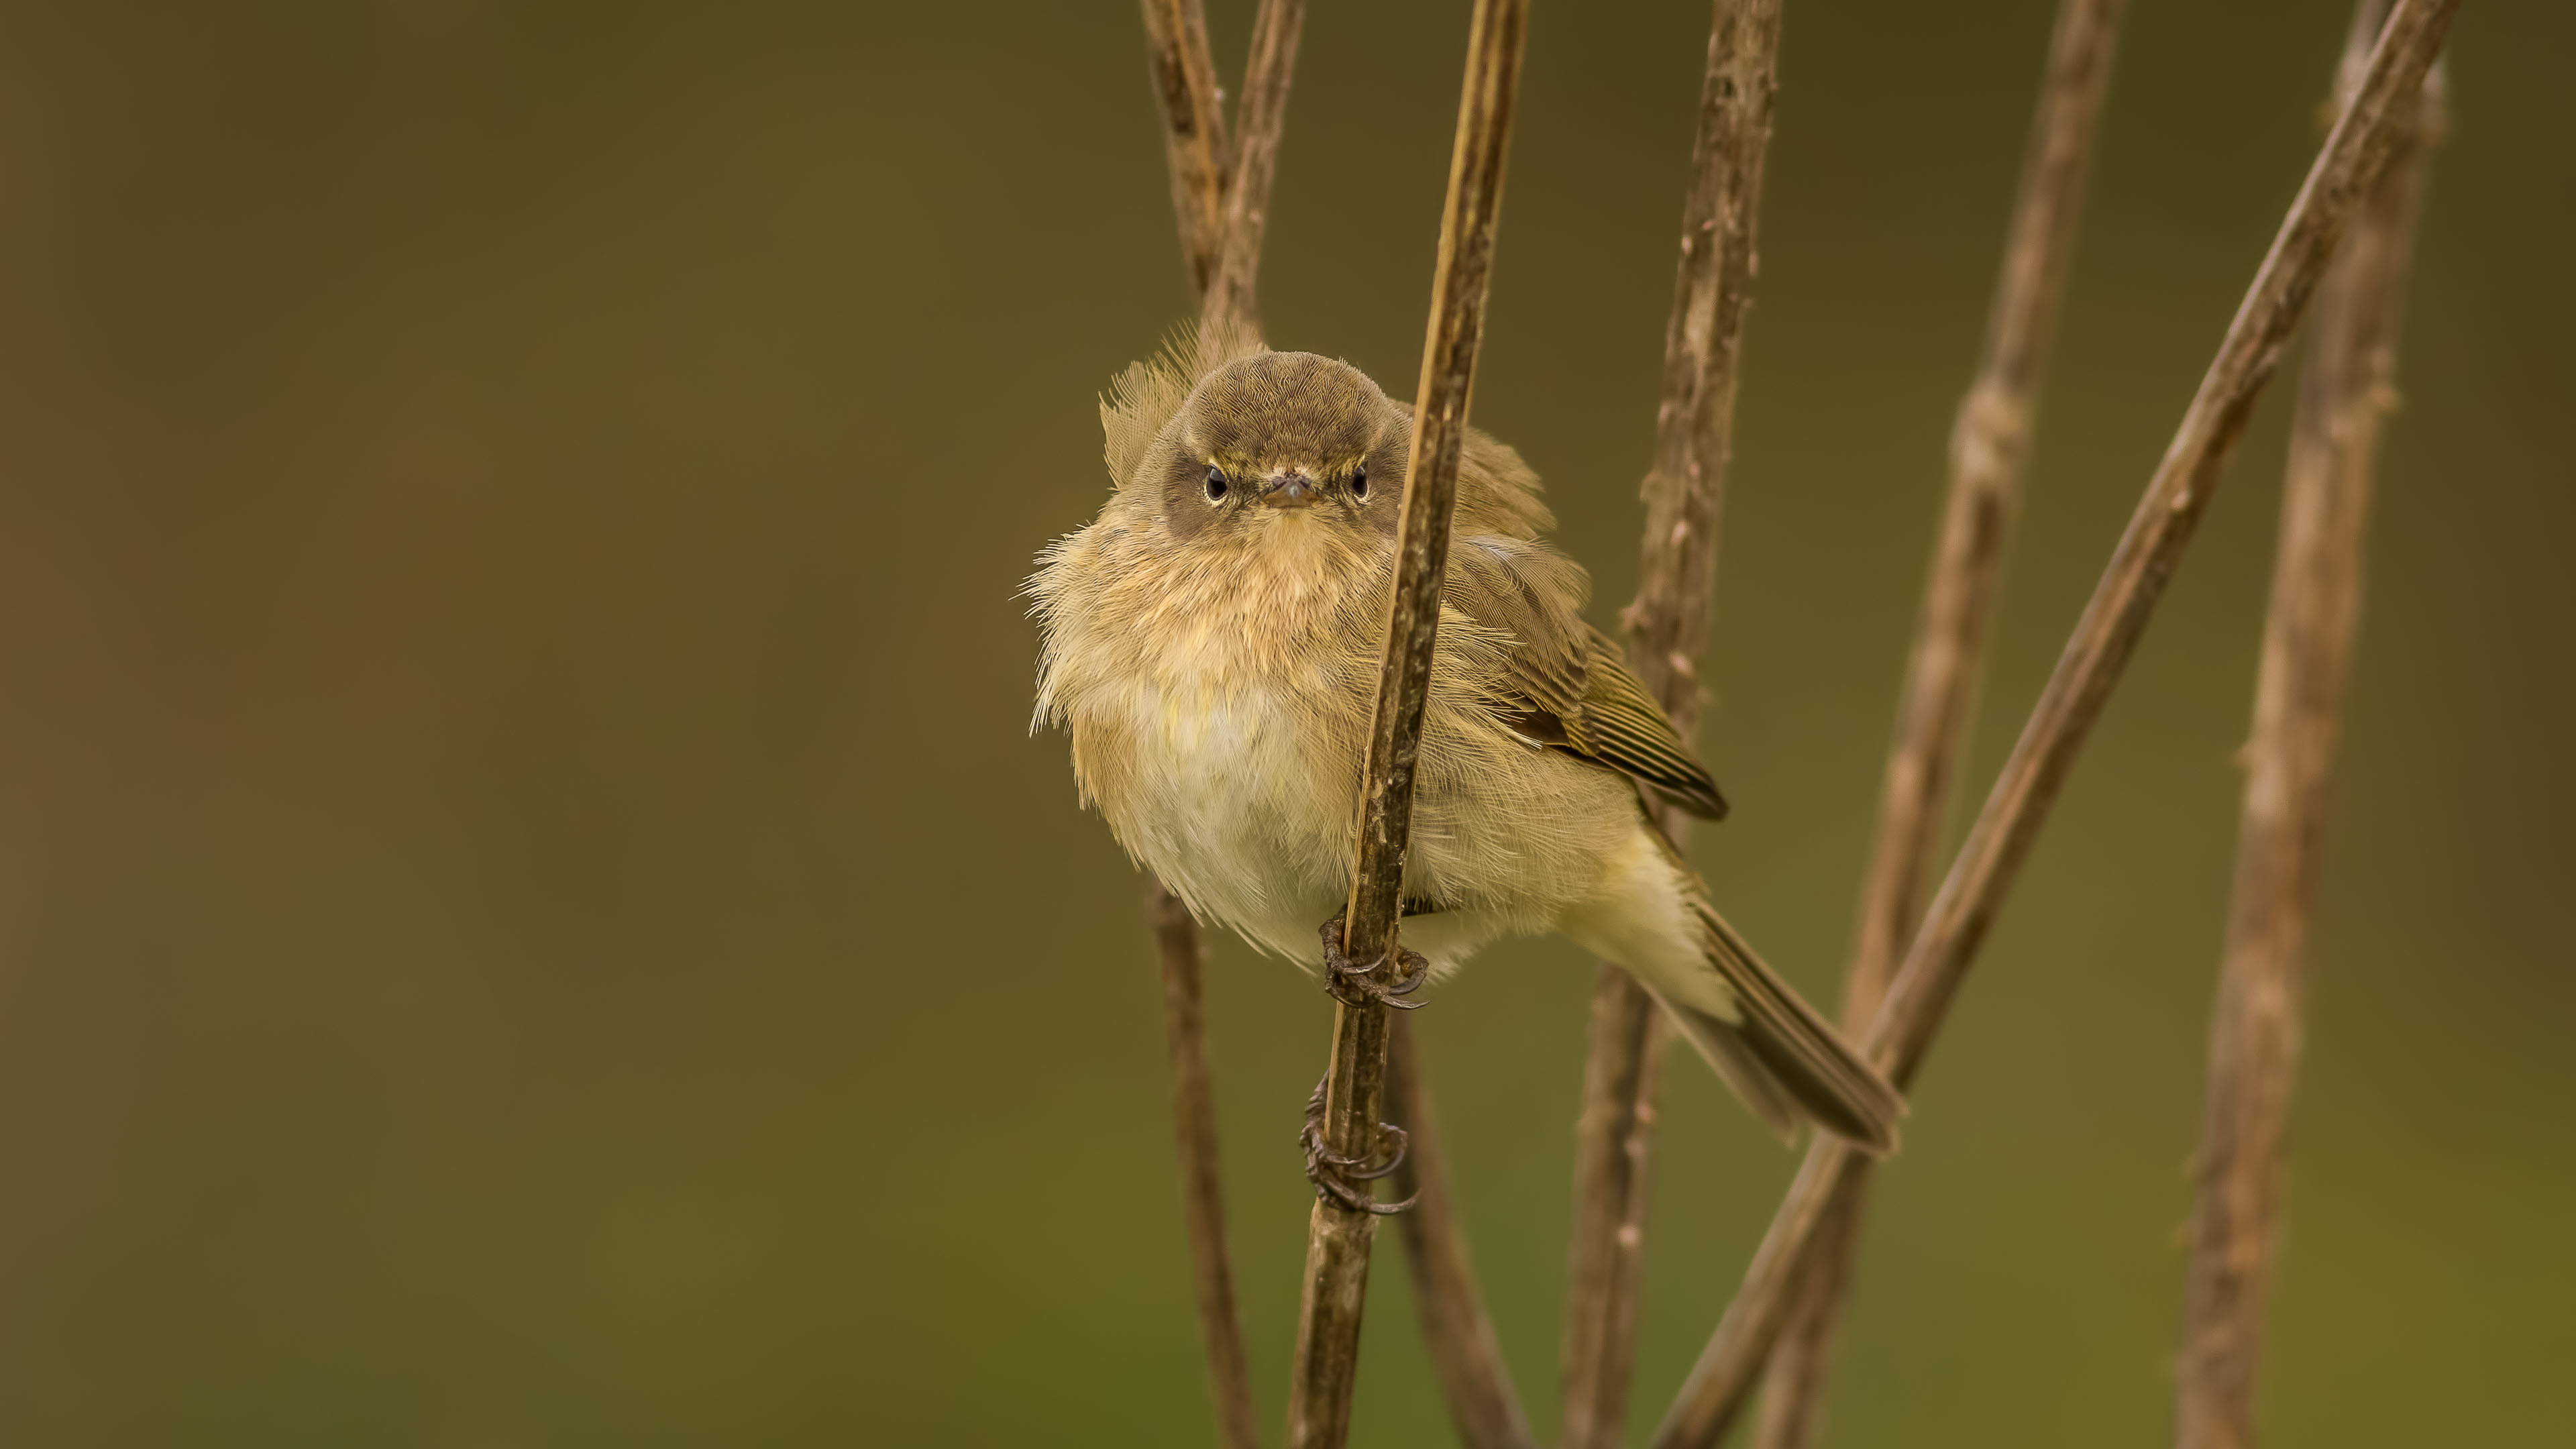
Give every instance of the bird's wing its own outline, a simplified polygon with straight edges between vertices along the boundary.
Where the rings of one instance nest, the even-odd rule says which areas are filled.
[[[1599,630],[1585,626],[1590,647],[1586,690],[1580,705],[1596,745],[1589,754],[1646,783],[1692,813],[1711,820],[1723,819],[1729,808],[1709,772],[1680,737],[1663,710],[1628,667],[1619,646]]]
[[[1713,780],[1627,665],[1617,643],[1583,621],[1574,608],[1582,590],[1580,569],[1545,545],[1519,539],[1460,537],[1452,555],[1448,602],[1503,640],[1500,670],[1490,683],[1508,725],[1528,740],[1624,773],[1695,815],[1722,820],[1728,809]]]

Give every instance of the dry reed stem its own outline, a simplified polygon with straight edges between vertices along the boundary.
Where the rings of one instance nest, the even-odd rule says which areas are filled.
[[[1387,641],[1358,801],[1359,832],[1343,944],[1348,959],[1360,964],[1393,959],[1417,757],[1475,358],[1481,337],[1505,155],[1526,32],[1527,0],[1476,0],[1471,14],[1464,82],[1444,211],[1398,533]],[[1374,1216],[1319,1197],[1312,1214],[1290,1395],[1289,1449],[1336,1449],[1346,1441]],[[1323,1141],[1337,1155],[1366,1158],[1378,1153],[1389,1012],[1365,997],[1360,1005],[1338,1005],[1324,1102]]]
[[[2100,110],[2107,90],[2123,0],[2064,0],[2057,14],[1977,374],[1959,406],[1950,442],[1948,491],[1885,772],[1879,815],[1844,992],[1842,1025],[1857,1037],[1873,1022],[1901,949],[1921,920],[1951,786],[1968,733],[2019,480],[2029,452],[2039,379],[2063,289]],[[1816,1431],[1840,1304],[1851,1269],[1868,1172],[1857,1168],[1833,1205],[1808,1264],[1796,1306],[1770,1358],[1753,1442],[1760,1449],[1804,1449]]]
[[[1409,1022],[1396,1018],[1390,1039],[1386,1089],[1397,1118],[1410,1135],[1410,1150],[1391,1182],[1396,1197],[1415,1199],[1413,1209],[1397,1216],[1422,1329],[1458,1437],[1466,1449],[1536,1449],[1483,1306],[1462,1232],[1458,1228],[1452,1191],[1436,1129],[1436,1116]]]
[[[1205,297],[1221,249],[1230,158],[1201,0],[1141,0],[1151,75],[1164,120],[1168,165],[1184,263],[1190,277],[1193,297]]]
[[[1588,1052],[1577,1126],[1573,1214],[1569,1236],[1568,1290],[1560,1352],[1561,1444],[1569,1449],[1612,1449],[1623,1442],[1625,1412],[1633,1375],[1639,1292],[1642,1284],[1644,1216],[1649,1196],[1657,1085],[1670,1032],[1657,1005],[1621,967],[1604,961],[1599,967],[1591,1006]]]
[[[1647,513],[1639,595],[1622,616],[1635,647],[1635,671],[1664,703],[1685,736],[1695,728],[1700,700],[1695,660],[1704,646],[1713,606],[1716,521],[1731,444],[1743,320],[1756,261],[1755,219],[1771,125],[1781,0],[1716,0],[1674,300],[1668,324],[1664,381],[1654,461],[1641,490]]]
[[[2352,105],[2338,121],[2284,220],[2171,443],[1888,993],[1868,1044],[1873,1059],[1901,1086],[1910,1082],[2082,743],[2146,624],[2259,394],[2346,225],[2398,146],[2415,109],[2415,95],[2461,0],[2399,0]],[[1729,1425],[1782,1323],[1802,1264],[1841,1182],[1861,1159],[1832,1139],[1813,1145],[1730,1306],[1653,1441],[1654,1449],[1706,1449]]]
[[[1697,671],[1713,608],[1717,526],[1729,458],[1743,323],[1756,259],[1756,221],[1775,90],[1780,0],[1715,0],[1666,350],[1654,459],[1641,490],[1646,506],[1639,594],[1623,614],[1637,670],[1687,740],[1694,735],[1702,698]],[[1606,963],[1598,971],[1577,1139],[1566,1317],[1561,1343],[1561,1445],[1568,1449],[1609,1449],[1621,1443],[1633,1370],[1656,1091],[1667,1028],[1651,999],[1624,970]],[[1686,840],[1688,817],[1663,809],[1660,822],[1679,844]]]
[[[1230,1449],[1258,1449],[1247,1356],[1226,1245],[1213,1099],[1201,1002],[1202,945],[1186,905],[1158,882],[1147,896],[1147,911],[1155,927],[1162,975],[1172,1076],[1176,1144],[1200,1321],[1209,1362],[1223,1443]]]
[[[2321,285],[2288,459],[2277,553],[2251,732],[2231,911],[2211,1033],[2208,1085],[2178,1369],[2175,1443],[2182,1449],[2249,1449],[2254,1444],[2258,1356],[2282,1214],[2283,1152],[2293,1078],[2300,1048],[2303,963],[2317,889],[2325,807],[2357,619],[2373,459],[2382,415],[2391,404],[2395,346],[2426,144],[2441,128],[2439,71],[2422,92],[2420,116],[2358,217]],[[2336,99],[2350,99],[2385,1],[2362,0],[2348,43]]]
[[[1242,96],[1237,109],[1235,138],[1218,245],[1202,301],[1202,326],[1229,319],[1256,325],[1255,284],[1264,239],[1276,162],[1306,0],[1263,0],[1256,13]]]

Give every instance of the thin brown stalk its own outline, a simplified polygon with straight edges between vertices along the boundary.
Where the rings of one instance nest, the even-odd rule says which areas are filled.
[[[2061,0],[1977,374],[1959,406],[1951,438],[1947,497],[1885,772],[1879,816],[1844,993],[1842,1024],[1855,1035],[1866,1031],[1879,1008],[1902,946],[1920,922],[1950,791],[1973,711],[2010,518],[2030,444],[2039,377],[2061,298],[2099,113],[2108,84],[2123,0]],[[1857,1168],[1829,1212],[1788,1324],[1770,1358],[1754,1440],[1759,1449],[1804,1449],[1818,1426],[1840,1304],[1852,1266],[1867,1172]]]
[[[1186,905],[1158,882],[1148,894],[1147,909],[1155,928],[1162,975],[1172,1075],[1176,1142],[1200,1320],[1211,1372],[1223,1443],[1230,1449],[1258,1449],[1248,1362],[1226,1244],[1213,1100],[1202,1010],[1201,977],[1205,953]]]
[[[1624,1441],[1625,1412],[1633,1375],[1643,1244],[1661,1063],[1670,1034],[1659,1008],[1622,968],[1607,961],[1598,966],[1577,1135],[1567,1297],[1560,1358],[1562,1422],[1559,1443],[1571,1449],[1613,1449]]]
[[[1533,1449],[1535,1445],[1483,1305],[1462,1231],[1458,1226],[1444,1154],[1436,1132],[1436,1117],[1413,1034],[1404,1018],[1392,1023],[1386,1089],[1396,1116],[1409,1134],[1409,1151],[1391,1180],[1397,1197],[1413,1199],[1413,1208],[1397,1217],[1424,1336],[1460,1441],[1469,1449]]]
[[[1164,119],[1168,166],[1183,257],[1195,296],[1204,296],[1221,250],[1230,159],[1201,0],[1141,0],[1151,76]]]
[[[1647,512],[1639,595],[1622,617],[1635,644],[1633,665],[1686,732],[1695,726],[1700,702],[1696,665],[1709,627],[1713,603],[1716,523],[1731,446],[1742,331],[1756,259],[1756,217],[1770,132],[1780,25],[1780,0],[1716,0],[1674,300],[1669,323],[1654,462],[1641,489]]]
[[[1655,692],[1685,740],[1695,733],[1701,698],[1697,669],[1713,607],[1718,520],[1731,442],[1743,323],[1755,258],[1757,214],[1772,114],[1781,9],[1779,0],[1715,0],[1667,343],[1654,458],[1642,488],[1646,509],[1639,594],[1623,615],[1640,678]],[[1605,963],[1598,971],[1583,1099],[1578,1121],[1568,1301],[1561,1347],[1562,1445],[1567,1449],[1608,1449],[1621,1443],[1632,1376],[1656,1090],[1665,1032],[1659,1010],[1625,971]],[[1664,826],[1680,842],[1688,828],[1679,812],[1664,811]]]
[[[2178,1369],[2175,1443],[2182,1449],[2251,1449],[2261,1340],[2282,1215],[2283,1153],[2293,1078],[2300,1048],[2303,965],[2317,890],[2324,814],[2357,620],[2371,474],[2381,417],[2390,404],[2395,345],[2427,138],[2439,133],[2439,71],[2424,87],[2420,119],[2371,193],[2320,288],[2287,465],[2279,538],[2251,733],[2231,911],[2211,1034],[2208,1086]],[[2338,88],[2340,102],[2355,91],[2385,0],[2363,0],[2357,11]]]
[[[1256,323],[1255,288],[1280,140],[1306,0],[1263,0],[1257,11],[1237,125],[1218,247],[1203,295],[1201,317],[1203,326],[1227,319]]]
[[[1465,76],[1432,288],[1432,298],[1399,524],[1387,640],[1356,812],[1360,826],[1343,945],[1350,961],[1393,961],[1413,787],[1473,371],[1481,336],[1506,149],[1526,32],[1527,0],[1476,0],[1471,14]],[[1287,1441],[1291,1449],[1336,1449],[1346,1441],[1375,1215],[1319,1198],[1312,1214],[1291,1387]],[[1345,1157],[1366,1158],[1379,1152],[1389,1012],[1381,1003],[1338,1006],[1321,1123],[1324,1146]]]
[[[2399,0],[2350,108],[2340,117],[2278,232],[2038,703],[1892,983],[1869,1040],[1872,1057],[1900,1086],[1911,1081],[2076,755],[2150,617],[2251,410],[2346,226],[2396,150],[2414,113],[2415,96],[2461,0]],[[1737,1294],[1653,1441],[1657,1449],[1712,1446],[1730,1423],[1783,1322],[1801,1266],[1841,1182],[1860,1159],[1830,1138],[1812,1147]]]

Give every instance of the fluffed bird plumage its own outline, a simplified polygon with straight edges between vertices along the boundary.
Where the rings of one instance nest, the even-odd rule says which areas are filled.
[[[1316,928],[1347,896],[1355,833],[1354,805],[1383,644],[1411,413],[1353,367],[1312,354],[1269,351],[1247,333],[1194,334],[1120,375],[1101,408],[1113,494],[1094,523],[1048,547],[1030,586],[1043,633],[1036,718],[1068,728],[1078,786],[1131,855],[1207,918],[1290,960],[1311,961]],[[1508,446],[1472,429],[1466,438],[1415,790],[1402,939],[1443,974],[1502,936],[1557,931],[1630,970],[1747,1105],[1784,1134],[1800,1115],[1879,1153],[1892,1148],[1903,1101],[1727,924],[1643,805],[1650,796],[1711,819],[1727,810],[1713,779],[1608,638],[1582,619],[1589,576],[1543,536],[1553,523],[1534,474]]]

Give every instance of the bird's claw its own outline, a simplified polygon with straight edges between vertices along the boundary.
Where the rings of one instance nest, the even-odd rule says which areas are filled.
[[[1299,1140],[1305,1155],[1305,1173],[1320,1200],[1331,1202],[1349,1211],[1385,1216],[1402,1212],[1413,1206],[1420,1192],[1393,1203],[1378,1201],[1363,1184],[1393,1174],[1403,1164],[1410,1144],[1407,1132],[1391,1124],[1377,1123],[1378,1147],[1386,1160],[1371,1167],[1371,1155],[1345,1155],[1334,1152],[1325,1141],[1326,1090],[1329,1074],[1318,1083],[1307,1105]]]
[[[1343,951],[1346,910],[1339,912],[1319,929],[1325,957],[1325,989],[1330,996],[1346,1005],[1357,1006],[1372,1002],[1397,1010],[1415,1010],[1428,1003],[1404,1000],[1428,979],[1428,961],[1417,952],[1399,949],[1391,961],[1385,956],[1365,966],[1353,965]]]

